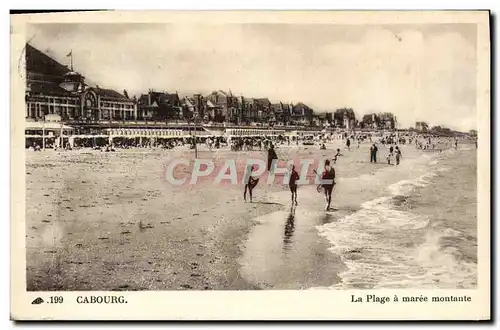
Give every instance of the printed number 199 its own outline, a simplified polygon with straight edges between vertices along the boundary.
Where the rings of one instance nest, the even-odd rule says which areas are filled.
[[[61,296],[51,296],[49,302],[52,303],[63,303],[63,297]]]

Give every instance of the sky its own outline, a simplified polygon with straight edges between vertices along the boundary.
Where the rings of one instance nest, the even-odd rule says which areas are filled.
[[[330,111],[343,107],[353,108],[359,120],[365,114],[375,112],[391,112],[396,115],[399,127],[414,127],[416,121],[425,121],[432,125],[440,125],[464,131],[476,128],[476,77],[477,71],[476,28],[474,24],[368,25],[299,24],[85,24],[39,24],[30,26],[27,37],[32,45],[64,64],[69,64],[69,58],[64,56],[72,50],[74,69],[84,75],[90,83],[122,92],[125,88],[130,95],[139,95],[150,90],[176,92],[180,94],[205,93],[220,89],[248,97],[267,97],[273,102],[304,102],[317,112]]]

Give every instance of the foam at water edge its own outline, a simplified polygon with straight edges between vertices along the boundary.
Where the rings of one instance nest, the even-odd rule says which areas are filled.
[[[392,196],[384,196],[363,203],[360,210],[335,222],[316,227],[320,235],[326,238],[333,245],[329,250],[339,256],[347,269],[339,274],[340,282],[329,289],[362,288],[469,288],[476,286],[476,267],[475,263],[458,262],[454,256],[457,252],[455,248],[441,248],[439,242],[442,237],[456,237],[460,235],[459,231],[449,228],[440,229],[428,219],[411,213],[391,209],[390,201],[395,196],[409,196],[415,188],[430,185],[429,179],[451,168],[440,168],[424,174],[413,180],[402,180],[387,187]]]

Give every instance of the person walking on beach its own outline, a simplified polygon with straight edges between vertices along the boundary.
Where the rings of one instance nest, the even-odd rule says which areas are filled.
[[[255,169],[254,165],[252,165],[249,170],[249,176],[245,184],[244,195],[244,199],[245,203],[247,200],[246,198],[247,192],[248,189],[250,199],[250,203],[252,203],[252,192],[259,180],[258,178],[254,178],[252,175],[252,173]]]
[[[349,138],[347,138],[346,145],[348,150],[350,151],[350,146],[351,142]]]
[[[395,149],[395,155],[396,161],[396,165],[399,165],[400,163],[400,159],[402,156],[402,154],[398,146],[396,146]]]
[[[268,152],[268,157],[267,170],[270,171],[271,171],[271,168],[273,160],[278,159],[276,152],[275,152],[273,144],[271,142]]]
[[[297,200],[297,180],[299,180],[299,175],[296,171],[295,169],[295,165],[291,165],[291,170],[289,182],[289,187],[291,192],[292,204],[293,207],[294,203],[296,207],[298,205]]]
[[[334,157],[333,160],[333,161],[335,165],[338,158],[339,157],[344,155],[340,153],[340,149],[338,147],[337,152]]]
[[[328,211],[330,208],[332,192],[333,188],[335,184],[335,172],[334,168],[330,165],[330,161],[326,159],[325,163],[324,170],[322,174],[322,179],[325,180],[330,180],[331,182],[322,185],[323,189],[324,189],[325,201],[325,211]]]
[[[377,155],[378,149],[375,143],[374,142],[370,149],[370,157],[371,155],[370,162],[372,163],[376,163],[377,161]]]

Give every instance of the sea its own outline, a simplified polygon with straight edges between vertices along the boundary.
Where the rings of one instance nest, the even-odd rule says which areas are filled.
[[[328,241],[330,252],[340,257],[345,266],[338,274],[339,279],[330,289],[422,288],[474,289],[477,285],[477,165],[476,149],[474,145],[462,145],[457,149],[425,152],[408,162],[404,158],[400,167],[380,171],[374,175],[351,178],[349,184],[355,186],[357,182],[370,186],[370,179],[375,183],[390,182],[385,187],[366,193],[359,209],[335,221],[316,226],[318,233]]]

